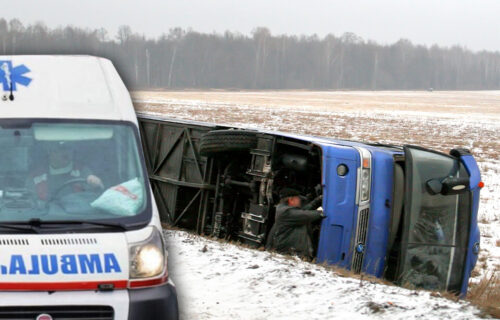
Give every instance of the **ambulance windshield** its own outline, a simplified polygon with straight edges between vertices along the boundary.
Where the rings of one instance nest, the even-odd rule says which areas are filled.
[[[21,223],[36,219],[43,221],[82,221],[109,220],[125,222],[144,213],[148,203],[145,174],[138,150],[138,138],[132,125],[114,122],[66,122],[61,120],[53,121],[12,121],[3,120],[0,124],[0,202],[0,222],[17,222]]]

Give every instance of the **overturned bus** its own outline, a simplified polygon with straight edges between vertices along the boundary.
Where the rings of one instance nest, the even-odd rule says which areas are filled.
[[[479,194],[482,184],[477,163],[468,150],[455,148],[446,154],[414,146],[399,146],[361,143],[327,138],[239,128],[138,114],[139,123],[149,176],[163,221],[171,225],[196,231],[197,233],[240,242],[257,247],[263,246],[273,224],[279,190],[286,186],[293,186],[310,199],[323,194],[322,208],[327,217],[312,227],[316,262],[332,264],[360,273],[364,273],[410,287],[451,291],[465,296],[470,275],[476,263],[479,250],[479,233],[477,221]]]

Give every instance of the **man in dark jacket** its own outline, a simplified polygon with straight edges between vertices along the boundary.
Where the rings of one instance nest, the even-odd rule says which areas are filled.
[[[314,210],[322,203],[322,195],[316,198],[308,204],[301,208],[301,203],[300,192],[291,188],[283,188],[280,192],[280,202],[276,208],[275,223],[270,231],[266,245],[266,249],[272,249],[278,252],[288,254],[294,254],[311,260],[313,257],[313,247],[311,237],[311,222],[324,218],[323,212],[319,210]]]

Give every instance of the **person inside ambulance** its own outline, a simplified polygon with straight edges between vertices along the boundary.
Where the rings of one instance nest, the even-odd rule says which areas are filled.
[[[302,201],[298,190],[286,187],[279,192],[280,202],[276,207],[276,215],[275,222],[270,231],[266,245],[266,249],[271,249],[281,253],[296,255],[312,261],[314,249],[311,238],[312,232],[311,223],[325,217],[322,210],[318,209],[322,201],[321,195],[302,207]]]
[[[74,150],[67,142],[51,142],[47,144],[46,149],[48,157],[48,166],[35,168],[29,178],[28,185],[35,193],[39,200],[48,201],[56,197],[65,195],[71,193],[80,192],[84,190],[86,185],[95,188],[104,188],[102,180],[91,172],[87,167],[79,165],[74,159]]]

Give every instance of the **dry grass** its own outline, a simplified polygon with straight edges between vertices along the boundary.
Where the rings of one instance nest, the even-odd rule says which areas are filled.
[[[134,99],[147,99],[152,97],[157,98],[181,100],[187,101],[198,100],[212,104],[227,104],[255,106],[282,107],[280,106],[306,108],[312,111],[357,111],[371,109],[376,109],[382,111],[391,111],[395,109],[409,111],[455,113],[479,113],[498,118],[500,91],[436,91],[432,92],[420,91],[382,91],[378,92],[366,91],[305,91],[295,90],[289,91],[282,91],[175,91],[155,92],[139,91],[131,93]]]
[[[472,283],[469,284],[469,289],[467,297],[467,300],[482,310],[484,316],[491,316],[496,318],[500,318],[500,278],[498,272],[494,272],[489,275],[484,275],[482,279],[476,284]]]
[[[479,128],[475,122],[464,122],[457,120],[457,127],[438,117],[419,119],[424,113],[442,114],[444,118],[449,119],[462,115],[471,118],[495,120],[500,121],[500,92],[413,92],[304,92],[298,91],[268,92],[221,92],[217,91],[197,92],[132,92],[137,111],[165,113],[170,116],[194,120],[219,123],[256,124],[260,127],[281,131],[333,137],[342,139],[401,144],[418,144],[445,152],[457,146],[470,147],[478,160],[500,159],[500,132],[495,128],[484,126]],[[408,114],[394,114],[394,112],[408,112]]]
[[[500,247],[500,239],[497,239],[496,242],[496,247]]]
[[[483,217],[485,216],[481,217],[478,221],[478,222],[483,224],[487,224],[489,223],[489,219],[488,221],[487,217]]]

